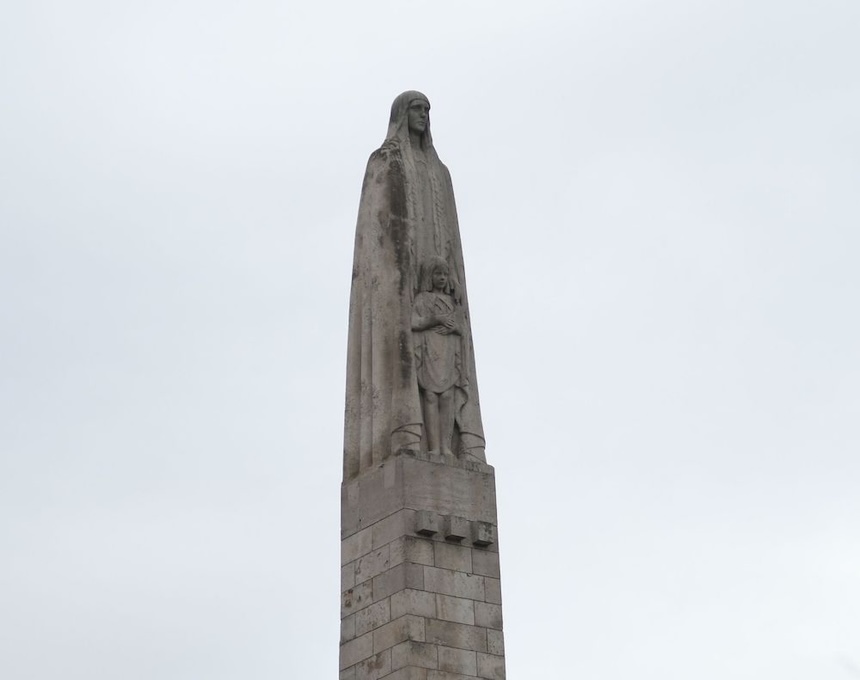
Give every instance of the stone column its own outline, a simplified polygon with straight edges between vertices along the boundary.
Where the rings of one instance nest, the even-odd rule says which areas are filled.
[[[340,680],[505,680],[505,671],[494,471],[491,466],[447,456],[402,453],[342,484],[342,574]]]

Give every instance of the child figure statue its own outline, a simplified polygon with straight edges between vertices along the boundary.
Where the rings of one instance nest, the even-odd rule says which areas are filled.
[[[450,278],[448,264],[443,258],[433,258],[422,266],[419,279],[419,291],[414,300],[412,327],[415,337],[416,369],[417,379],[420,390],[428,452],[453,456],[452,445],[456,416],[455,392],[461,381],[462,312],[453,297],[454,287]]]

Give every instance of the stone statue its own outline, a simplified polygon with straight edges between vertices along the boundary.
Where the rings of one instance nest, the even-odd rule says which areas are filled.
[[[424,422],[428,451],[453,456],[452,444],[455,422],[455,387],[462,387],[462,355],[461,340],[463,324],[461,310],[452,297],[453,289],[449,277],[449,266],[443,258],[436,256],[422,266],[418,293],[415,298],[412,321],[413,339],[415,348],[417,381],[422,399]]]
[[[382,146],[370,156],[363,183],[356,231],[349,318],[344,455],[344,478],[349,479],[398,452],[453,454],[465,460],[485,462],[483,432],[476,379],[462,249],[450,174],[437,155],[430,132],[429,99],[419,92],[407,91],[397,97],[392,106],[387,136]]]

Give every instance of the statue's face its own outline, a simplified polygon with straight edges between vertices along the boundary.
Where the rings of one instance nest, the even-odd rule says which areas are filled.
[[[448,274],[447,270],[441,267],[439,267],[434,270],[432,277],[432,283],[435,290],[444,290],[448,281]]]
[[[410,131],[418,133],[422,133],[426,130],[428,118],[429,105],[425,100],[417,99],[411,102],[408,109],[408,126]]]

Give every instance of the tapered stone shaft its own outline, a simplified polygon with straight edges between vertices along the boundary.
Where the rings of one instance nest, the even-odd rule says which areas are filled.
[[[369,157],[361,192],[356,230],[349,311],[342,498],[342,583],[340,680],[504,680],[505,674],[494,471],[486,459],[461,238],[450,173],[437,155],[430,129],[430,99],[411,89],[394,98],[384,143]]]

